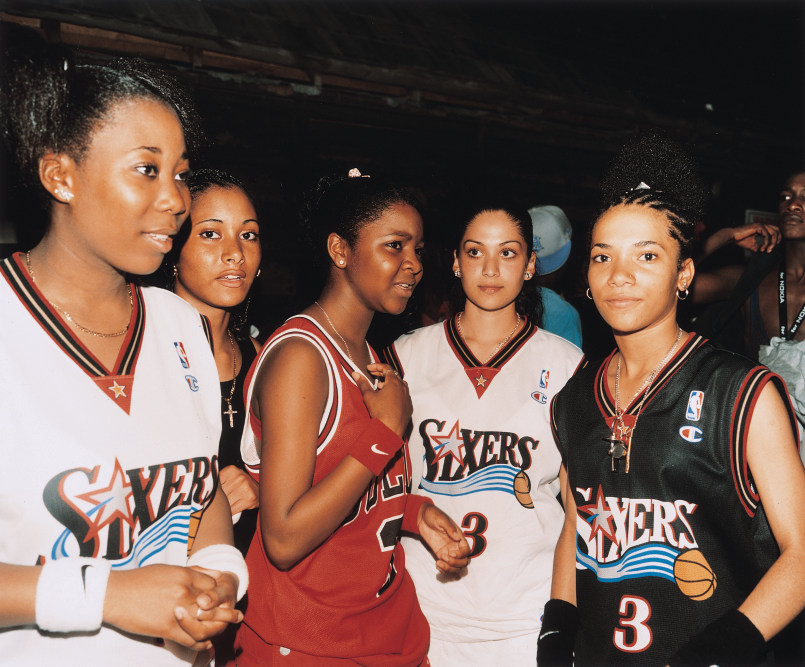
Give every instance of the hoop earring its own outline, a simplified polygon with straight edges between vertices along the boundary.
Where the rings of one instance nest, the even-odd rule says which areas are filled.
[[[460,278],[462,274],[461,273],[460,269],[458,269],[454,271],[454,273],[455,277]]]
[[[589,286],[586,291],[586,295],[589,300],[593,300]]]
[[[261,268],[258,268],[258,270],[255,275],[255,279],[257,279],[261,274]]]
[[[688,297],[689,291],[687,287],[685,287],[683,291],[678,290],[677,288],[676,295],[676,296],[679,301],[683,301],[687,299]],[[680,295],[684,294],[684,296]]]

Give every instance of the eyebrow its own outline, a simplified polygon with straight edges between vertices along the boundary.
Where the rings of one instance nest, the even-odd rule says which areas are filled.
[[[223,220],[215,218],[206,218],[208,219],[199,220],[196,224],[200,224],[209,222],[213,222],[217,223],[224,224]],[[253,222],[259,225],[259,221],[256,219],[244,219],[241,224],[244,225]]]
[[[150,152],[154,154],[162,154],[162,150],[158,147],[154,146],[146,146],[145,145],[134,148],[133,151],[144,150]],[[186,151],[181,154],[180,159],[183,160],[188,160],[188,155]]]
[[[522,245],[525,243],[521,240],[517,239],[508,240],[497,243],[487,244],[482,241],[475,240],[470,238],[467,239],[465,239],[464,244],[470,243],[474,243],[480,245],[499,245],[501,246],[512,243],[516,243]]]
[[[650,246],[654,245],[662,247],[662,244],[656,241],[648,240],[634,242],[633,247],[643,247]],[[591,247],[596,248],[609,249],[614,246],[601,242],[595,244]]]

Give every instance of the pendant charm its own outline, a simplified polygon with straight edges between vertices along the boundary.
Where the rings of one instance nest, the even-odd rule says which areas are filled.
[[[234,415],[239,412],[233,409],[231,403],[227,400],[228,410],[222,412],[229,417],[229,427],[234,429]]]
[[[609,448],[607,453],[611,458],[611,469],[614,473],[617,471],[616,466],[616,461],[623,460],[627,453],[627,448],[625,442],[617,437],[613,432],[608,438],[604,438],[605,441],[609,443]]]

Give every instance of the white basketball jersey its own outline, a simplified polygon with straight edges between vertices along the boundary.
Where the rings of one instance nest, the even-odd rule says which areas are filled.
[[[103,557],[111,561],[113,569],[129,569],[158,563],[184,565],[202,512],[213,496],[217,479],[217,452],[220,429],[220,389],[216,368],[198,313],[180,298],[163,290],[133,288],[133,315],[114,369],[106,369],[80,342],[32,283],[18,255],[0,263],[0,425],[0,562],[31,566],[67,556]],[[106,627],[90,635],[45,635],[32,626],[0,631],[0,662],[7,664],[113,665],[185,665],[191,653],[178,646],[161,647],[150,638],[133,638]]]
[[[550,431],[549,402],[575,370],[583,356],[578,348],[556,335],[538,329],[530,322],[485,364],[478,361],[459,336],[454,319],[401,336],[388,351],[389,361],[398,366],[409,386],[414,408],[409,443],[413,467],[413,491],[431,497],[466,533],[473,555],[465,574],[457,580],[438,575],[433,557],[418,539],[404,538],[406,562],[435,639],[455,642],[477,642],[515,637],[539,631],[543,605],[549,597],[553,552],[563,521],[563,511],[556,498],[561,460]]]

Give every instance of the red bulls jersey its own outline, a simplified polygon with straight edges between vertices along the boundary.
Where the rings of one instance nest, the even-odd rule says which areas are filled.
[[[262,640],[265,657],[271,653],[271,645],[316,656],[354,659],[361,664],[388,667],[420,664],[426,656],[429,636],[428,627],[417,602],[412,581],[405,570],[405,558],[398,536],[406,506],[411,480],[407,450],[403,447],[379,477],[375,478],[340,527],[319,547],[286,572],[274,567],[265,553],[259,531],[247,555],[251,579],[248,604],[242,633],[254,633]],[[301,338],[315,347],[323,358],[329,377],[329,398],[320,421],[313,485],[325,478],[344,458],[370,419],[360,392],[350,374],[358,369],[341,351],[332,338],[311,318],[301,315],[288,320],[266,343],[247,379],[247,405],[250,405],[255,375],[276,344],[289,338]],[[250,427],[245,430],[241,448],[245,462],[259,479],[259,463],[253,443],[260,431],[259,421],[252,415]],[[245,641],[250,650],[259,645],[250,634]]]

